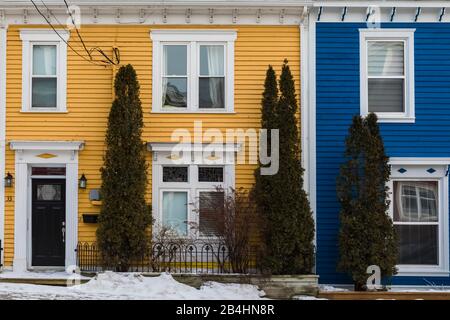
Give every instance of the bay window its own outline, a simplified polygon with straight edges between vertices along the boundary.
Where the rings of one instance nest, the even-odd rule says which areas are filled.
[[[232,112],[234,95],[234,42],[236,38],[236,31],[214,30],[152,30],[151,35],[153,43],[153,112]]]
[[[22,43],[22,111],[27,112],[65,112],[66,108],[67,46],[66,42],[69,37],[69,32],[58,30],[59,35],[52,30],[29,29],[25,29],[20,32]]]

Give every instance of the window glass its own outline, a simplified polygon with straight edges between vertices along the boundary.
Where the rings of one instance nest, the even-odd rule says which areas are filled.
[[[187,47],[186,45],[163,45],[163,79],[162,83],[163,87],[162,89],[163,107],[170,108],[187,108]]]
[[[224,45],[200,45],[200,68],[199,91],[199,108],[224,108],[225,85],[224,68]]]
[[[223,182],[223,168],[221,167],[198,167],[198,176],[199,182]]]
[[[199,231],[201,236],[216,236],[222,233],[224,224],[224,216],[223,212],[224,208],[224,192],[199,192]]]
[[[399,239],[399,264],[426,265],[437,265],[439,262],[439,242],[438,185],[438,181],[394,181],[394,223]]]
[[[163,167],[163,182],[188,182],[188,167]]]
[[[57,104],[57,90],[56,45],[33,45],[33,59],[32,86],[32,108],[56,108]]]
[[[62,196],[61,191],[61,185],[47,184],[42,184],[37,186],[37,200],[40,201],[60,201]]]
[[[172,229],[177,232],[181,236],[187,236],[188,204],[188,192],[163,192],[163,199],[162,222],[163,226],[168,227]]]
[[[404,55],[404,42],[400,41],[368,41],[367,45],[368,55],[368,104],[369,112],[398,112],[400,113],[405,111],[405,78]]]

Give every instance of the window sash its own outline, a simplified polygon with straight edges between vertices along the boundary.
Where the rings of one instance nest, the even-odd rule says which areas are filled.
[[[160,81],[159,88],[161,95],[159,110],[161,111],[178,112],[206,112],[227,111],[229,86],[227,82],[228,78],[227,70],[228,50],[228,46],[227,42],[220,41],[216,42],[206,41],[193,41],[189,42],[167,41],[162,41],[160,44],[160,62],[161,70],[159,76]],[[224,87],[223,100],[223,107],[216,108],[200,107],[200,95],[199,97],[200,79],[219,78],[223,79]],[[164,66],[164,47],[172,45],[185,45],[187,48],[187,75],[167,75]],[[203,75],[200,71],[200,52],[201,46],[209,46],[207,45],[222,46],[223,48],[223,73],[219,75]],[[164,92],[164,79],[168,78],[178,78],[187,79],[186,84],[187,96],[186,107],[165,106],[163,102],[165,101]]]
[[[59,78],[60,78],[59,73],[60,73],[59,66],[60,62],[59,49],[59,42],[55,42],[39,41],[31,41],[30,44],[29,66],[30,66],[29,70],[30,74],[29,81],[29,105],[31,110],[43,110],[47,109],[56,110],[58,109],[59,92],[59,85],[60,87]],[[45,106],[45,107],[34,106],[33,101],[33,79],[56,79],[56,86],[55,99],[56,103],[55,106],[49,107]],[[34,52],[35,46],[55,46],[55,68],[55,75],[34,75]]]

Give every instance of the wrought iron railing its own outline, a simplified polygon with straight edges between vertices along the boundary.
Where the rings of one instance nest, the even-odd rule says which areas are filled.
[[[235,254],[223,243],[208,242],[197,240],[184,243],[163,243],[157,242],[152,244],[147,253],[140,258],[132,262],[126,270],[130,272],[154,272],[219,274],[234,273],[246,274],[251,273],[258,273],[256,249],[245,250],[244,253],[240,250],[239,254]],[[77,264],[82,272],[97,272],[105,270],[114,270],[114,268],[105,264],[102,260],[100,252],[96,243],[78,243],[77,250]]]

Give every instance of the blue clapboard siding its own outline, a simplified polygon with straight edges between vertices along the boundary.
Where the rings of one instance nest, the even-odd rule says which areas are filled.
[[[353,116],[359,113],[360,108],[359,69],[359,28],[366,28],[366,24],[348,23],[325,23],[318,22],[316,30],[316,98],[317,176],[317,272],[320,276],[320,283],[350,283],[349,277],[336,271],[338,255],[339,206],[336,196],[336,180],[343,157],[345,137]],[[415,107],[416,121],[412,124],[381,124],[381,130],[388,155],[395,157],[450,157],[450,23],[384,23],[381,28],[415,28]],[[450,277],[393,277],[392,284],[403,284],[426,285],[432,283],[439,285],[450,285]]]

